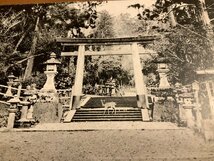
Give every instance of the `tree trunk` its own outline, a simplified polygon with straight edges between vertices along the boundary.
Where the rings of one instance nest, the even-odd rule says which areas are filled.
[[[200,17],[202,22],[205,27],[210,27],[210,19],[206,8],[205,1],[206,0],[198,0],[198,6],[200,13]]]
[[[176,19],[173,12],[173,6],[172,5],[168,7],[167,6],[167,10],[169,14],[169,20],[171,27],[175,27],[177,24]]]
[[[206,31],[206,35],[209,40],[210,40],[210,44],[212,47],[211,49],[214,50],[213,48],[214,48],[213,43],[214,43],[212,37],[214,33],[213,32],[212,26],[211,25],[210,20],[206,6],[205,1],[206,0],[198,0],[198,5],[200,18],[204,27]]]
[[[32,42],[31,49],[28,55],[28,57],[30,57],[27,62],[27,66],[25,70],[24,77],[23,79],[25,80],[27,78],[31,76],[33,68],[34,63],[34,59],[33,55],[35,54],[36,44],[37,46],[38,35],[38,31],[39,17],[37,17],[36,24],[35,23],[35,28]]]
[[[31,28],[33,26],[30,26],[23,34],[17,43],[13,52],[14,53],[16,53],[18,48],[24,39],[27,34]]]

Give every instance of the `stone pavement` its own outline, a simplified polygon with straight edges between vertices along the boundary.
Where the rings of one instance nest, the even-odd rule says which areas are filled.
[[[132,121],[107,121],[105,122],[81,122],[61,123],[49,123],[39,124],[34,127],[30,128],[17,128],[11,129],[8,131],[25,132],[33,132],[52,131],[64,131],[91,130],[127,130],[131,129],[142,130],[176,130],[183,129],[185,128],[177,127],[177,125],[169,122],[152,122]],[[0,132],[4,132],[9,130],[5,128],[1,128],[0,131]]]
[[[201,138],[191,130],[185,128],[159,130],[153,130],[148,125],[154,126],[149,123],[147,125],[148,130],[132,129],[110,130],[76,131],[62,131],[30,132],[0,132],[0,161],[214,161],[214,143],[205,143],[202,138]]]

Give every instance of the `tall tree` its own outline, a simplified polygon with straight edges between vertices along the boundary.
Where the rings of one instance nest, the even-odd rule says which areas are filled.
[[[99,13],[99,17],[97,22],[97,26],[94,32],[93,36],[97,38],[110,38],[115,36],[113,25],[113,18],[107,11],[103,11]]]
[[[173,28],[169,28],[166,30],[160,30],[160,26],[154,26],[152,27],[158,31],[164,31],[158,33],[162,35],[161,41],[157,42],[153,46],[154,49],[160,53],[160,56],[163,56],[170,60],[169,62],[170,72],[169,74],[172,82],[174,83],[177,81],[185,84],[191,82],[195,77],[195,71],[198,69],[205,69],[213,66],[212,62],[213,58],[212,49],[212,45],[210,42],[211,37],[208,37],[207,30],[209,23],[209,19],[207,11],[205,7],[205,1],[199,0],[156,0],[154,7],[150,9],[143,6],[144,5],[136,4],[130,6],[139,9],[138,18],[147,21],[156,21],[160,23],[166,23],[170,24]],[[152,70],[149,64],[148,67]],[[140,10],[141,8],[142,12]]]
[[[84,36],[81,30],[83,28],[95,27],[95,22],[97,17],[96,8],[97,2],[84,2],[82,3],[68,3],[46,4],[37,5],[37,4],[28,5],[6,6],[1,6],[0,9],[1,22],[0,27],[2,28],[1,32],[2,32],[0,40],[4,45],[1,45],[2,50],[2,54],[6,55],[5,59],[9,60],[12,55],[17,55],[13,62],[19,62],[19,60],[24,59],[23,63],[27,62],[26,66],[25,74],[24,78],[28,78],[31,74],[34,66],[34,58],[38,55],[44,60],[48,58],[43,56],[50,52],[54,49],[53,43],[55,38],[57,37],[67,36],[67,32],[70,30],[75,31],[71,34],[74,36]],[[4,60],[3,63],[5,67],[6,60]],[[17,53],[21,53],[18,56]],[[44,45],[44,41],[46,42]],[[40,64],[42,63],[40,60]],[[36,66],[39,64],[35,64]]]

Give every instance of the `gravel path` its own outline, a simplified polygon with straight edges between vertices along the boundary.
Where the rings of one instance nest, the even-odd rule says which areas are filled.
[[[90,131],[57,132],[0,132],[0,161],[85,161],[92,161],[111,160],[115,161],[120,160],[143,160],[156,161],[167,160],[174,161],[181,160],[214,161],[214,143],[204,143],[203,139],[200,138],[191,131],[186,129],[181,129],[177,130],[112,130]]]

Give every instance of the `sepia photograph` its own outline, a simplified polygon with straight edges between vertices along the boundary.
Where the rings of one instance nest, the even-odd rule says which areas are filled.
[[[99,0],[95,1],[73,0],[46,0],[19,0],[11,2],[2,0],[0,4],[0,161],[214,161],[214,0]]]

